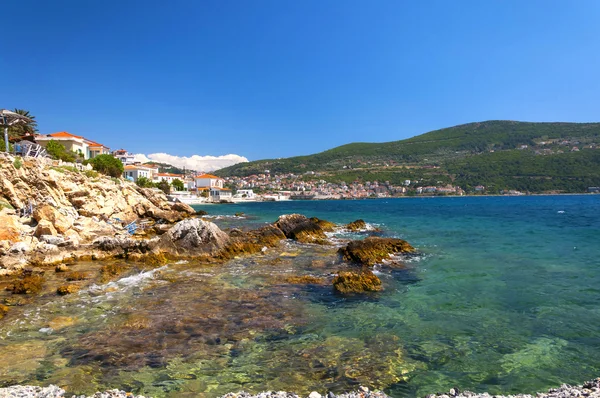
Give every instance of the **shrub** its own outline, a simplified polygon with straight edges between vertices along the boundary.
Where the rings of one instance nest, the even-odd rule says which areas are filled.
[[[165,180],[163,179],[155,185],[158,188],[166,194],[169,194],[170,192],[171,187],[169,183]]]
[[[183,191],[184,189],[184,182],[179,179],[174,179],[172,183],[172,186],[178,191]]]
[[[50,140],[46,146],[46,150],[49,155],[55,159],[58,159],[67,162],[74,162],[78,156],[74,153],[66,150],[65,146],[59,142],[54,140]]]
[[[148,178],[146,177],[141,176],[143,177],[138,177],[136,183],[139,187],[146,188],[150,188],[154,187],[154,183]]]
[[[22,161],[20,157],[16,157],[14,161],[13,160],[13,165],[16,169],[20,169],[22,166]]]
[[[92,165],[95,170],[106,175],[117,178],[122,176],[124,169],[123,163],[118,159],[111,155],[107,154],[103,154],[95,157],[88,162]]]
[[[94,178],[98,177],[99,173],[97,171],[91,170],[87,170],[83,173],[88,177],[90,178]]]

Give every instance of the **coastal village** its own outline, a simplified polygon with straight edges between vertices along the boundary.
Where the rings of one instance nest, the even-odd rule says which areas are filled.
[[[92,159],[98,155],[109,154],[120,160],[124,166],[123,178],[137,183],[146,182],[157,184],[164,181],[171,187],[169,194],[169,199],[189,204],[251,202],[254,201],[313,200],[384,198],[412,196],[462,196],[468,194],[486,194],[486,187],[482,185],[475,186],[470,193],[458,186],[441,182],[436,185],[423,184],[422,180],[406,179],[400,184],[393,185],[388,181],[373,181],[333,182],[325,180],[319,171],[307,171],[301,174],[287,173],[271,173],[269,169],[261,173],[243,177],[230,176],[223,178],[201,171],[176,169],[180,173],[166,172],[164,164],[137,162],[135,155],[124,149],[113,150],[105,145],[82,136],[63,131],[45,135],[35,135],[27,138],[44,148],[52,141],[60,143],[66,150],[80,155],[78,162]],[[557,145],[570,146],[578,143],[564,142],[541,142],[539,146]],[[507,195],[523,195],[527,193],[516,190],[507,190],[500,193]],[[543,155],[555,149],[544,149],[543,153],[536,149],[536,154]],[[600,189],[596,187],[590,187],[587,192],[598,193]],[[578,151],[579,147],[573,146],[572,151]],[[524,145],[523,150],[529,149]]]
[[[60,143],[66,150],[80,154],[81,160],[88,160],[100,155],[109,154],[120,160],[124,166],[123,178],[137,183],[141,178],[156,184],[164,180],[173,187],[170,193],[170,199],[190,204],[215,203],[232,203],[236,202],[325,199],[350,199],[381,198],[411,195],[462,195],[466,193],[459,187],[450,185],[430,186],[421,186],[418,181],[405,180],[401,186],[392,185],[387,181],[373,181],[346,183],[332,183],[319,179],[320,173],[311,171],[307,172],[302,175],[290,173],[282,174],[272,174],[267,170],[261,174],[244,177],[230,177],[222,178],[214,175],[193,170],[185,170],[180,174],[161,171],[161,166],[153,163],[143,163],[136,161],[135,155],[124,149],[112,150],[107,146],[82,136],[63,131],[45,135],[36,135],[30,138],[38,145],[45,148],[52,141]],[[483,192],[485,187],[476,187]],[[509,194],[521,194],[516,191]]]

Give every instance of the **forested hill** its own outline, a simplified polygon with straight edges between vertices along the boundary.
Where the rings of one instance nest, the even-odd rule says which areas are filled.
[[[487,121],[478,123],[471,123],[434,131],[404,140],[381,143],[353,143],[334,148],[317,154],[279,159],[269,159],[237,164],[220,170],[215,173],[221,176],[244,176],[261,173],[269,169],[271,173],[288,172],[301,172],[309,170],[333,170],[345,166],[355,166],[371,162],[392,162],[400,164],[418,164],[422,163],[439,164],[469,155],[501,150],[519,149],[524,145],[535,146],[541,142],[561,140],[592,141],[598,143],[600,134],[600,123],[543,123],[504,121]]]
[[[473,185],[486,184],[495,186],[499,189],[522,189],[534,192],[553,190],[569,192],[578,192],[591,185],[600,185],[600,123],[547,123],[504,121],[488,121],[461,125],[430,132],[408,139],[382,143],[352,143],[312,155],[287,158],[262,160],[238,164],[216,171],[216,175],[243,177],[267,172],[271,174],[316,172],[327,181],[373,180],[398,182],[405,178],[431,180],[457,184],[466,189]]]

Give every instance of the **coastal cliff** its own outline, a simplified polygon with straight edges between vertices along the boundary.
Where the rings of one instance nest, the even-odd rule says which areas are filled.
[[[196,213],[190,206],[180,203],[171,203],[161,191],[139,187],[131,182],[120,179],[106,177],[91,170],[80,171],[71,166],[64,166],[48,159],[18,158],[2,154],[0,158],[0,274],[11,273],[29,264],[47,264],[65,261],[83,254],[91,243],[101,237],[130,236],[130,231],[123,227],[130,223],[143,221],[147,225],[158,223],[175,223]]]

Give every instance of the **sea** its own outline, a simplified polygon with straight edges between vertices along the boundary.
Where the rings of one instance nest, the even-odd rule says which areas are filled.
[[[323,201],[291,201],[197,206],[222,228],[248,229],[275,221],[282,214],[300,213],[344,225],[359,218],[367,222],[370,230],[350,233],[341,228],[330,236],[332,247],[285,242],[281,248],[267,250],[264,254],[240,257],[223,264],[172,263],[155,269],[132,264],[127,273],[108,283],[93,283],[77,294],[58,299],[48,293],[36,303],[24,305],[0,322],[0,386],[15,384],[61,384],[76,394],[113,388],[159,397],[199,396],[216,397],[231,391],[287,390],[306,395],[311,391],[338,393],[355,389],[360,385],[383,390],[393,397],[420,397],[452,388],[497,394],[532,393],[565,384],[579,384],[600,375],[600,195],[442,197]],[[329,283],[335,272],[354,266],[342,263],[335,251],[349,239],[361,239],[373,235],[405,239],[419,251],[417,256],[397,259],[403,266],[378,265],[374,268],[384,287],[382,292],[348,296],[336,294]],[[289,276],[313,275],[326,281],[322,284],[304,285],[285,282]],[[75,268],[92,273],[97,264],[78,264]]]

